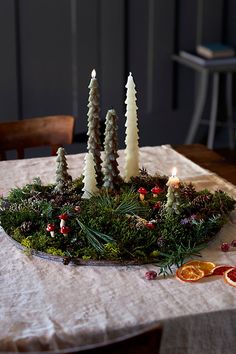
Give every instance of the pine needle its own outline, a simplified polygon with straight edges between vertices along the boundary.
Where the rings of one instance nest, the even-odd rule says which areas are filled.
[[[76,219],[77,222],[83,231],[87,238],[87,239],[91,246],[93,246],[99,253],[103,253],[104,251],[104,247],[100,240],[104,241],[106,243],[115,244],[115,242],[113,238],[112,237],[95,230],[92,229],[83,224],[79,219]]]

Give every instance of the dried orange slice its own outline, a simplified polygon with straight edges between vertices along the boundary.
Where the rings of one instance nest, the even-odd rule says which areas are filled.
[[[231,269],[230,269],[224,273],[224,280],[229,284],[232,286],[236,287],[236,267],[235,267]]]
[[[183,266],[191,265],[198,268],[204,272],[204,276],[207,276],[212,274],[213,270],[216,266],[213,262],[206,261],[192,260],[194,261],[190,261],[184,264]]]
[[[204,271],[199,268],[194,266],[195,265],[185,265],[177,269],[176,273],[176,277],[181,280],[187,282],[194,282],[204,277]]]
[[[220,266],[216,266],[213,270],[211,274],[212,275],[222,275],[227,271],[235,267],[231,266],[225,265],[218,265]]]

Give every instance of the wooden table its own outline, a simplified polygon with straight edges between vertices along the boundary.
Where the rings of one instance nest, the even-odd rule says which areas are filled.
[[[226,161],[226,159],[215,152],[209,149],[205,146],[200,144],[193,144],[191,145],[174,145],[173,148],[180,153],[202,167],[211,171],[215,173],[221,177],[236,185],[236,165],[231,164]]]
[[[87,338],[91,338],[91,343],[96,340],[101,342],[112,333],[113,327],[123,333],[133,328],[134,332],[141,323],[146,331],[151,324],[155,325],[160,323],[165,330],[171,329],[171,334],[166,341],[166,334],[163,330],[163,345],[175,337],[175,330],[172,331],[172,323],[178,327],[178,317],[182,327],[187,319],[195,318],[208,325],[208,320],[215,325],[214,312],[223,311],[222,321],[227,320],[231,328],[236,325],[236,312],[235,289],[217,280],[207,283],[191,284],[178,282],[173,277],[161,278],[155,282],[146,282],[143,276],[150,267],[145,265],[140,268],[132,268],[120,270],[113,268],[69,268],[53,262],[49,265],[42,260],[37,258],[30,259],[13,248],[6,238],[0,235],[1,244],[0,253],[0,270],[2,291],[5,295],[5,306],[1,306],[2,318],[6,323],[7,332],[3,326],[0,336],[4,337],[4,329],[7,338],[14,322],[12,338],[17,334],[19,339],[24,328],[29,334],[34,333],[36,337],[46,338],[47,329],[55,332],[55,338],[65,327],[65,332],[71,334],[73,328],[81,335],[80,349],[86,342]],[[0,192],[20,184],[30,182],[37,172],[45,183],[51,183],[55,177],[55,157],[9,161],[0,161]],[[176,163],[180,173],[205,180],[219,178],[212,175],[208,176],[197,167],[184,159],[168,147],[150,147],[140,149],[140,166],[144,166],[151,173],[155,173],[159,169],[163,169],[164,174],[168,174]],[[176,151],[203,167],[236,184],[236,166],[228,164],[225,159],[202,145],[179,145],[174,147]],[[125,344],[125,349],[117,343],[104,349],[102,347],[100,353],[156,353],[159,344],[161,333],[160,328],[157,327]],[[84,163],[84,155],[71,155],[67,158],[71,173],[74,179],[82,171]],[[236,259],[226,259],[225,253],[220,252],[218,264],[236,264]],[[214,261],[214,250],[210,254],[206,248],[204,258]],[[202,303],[200,307],[193,308],[195,299],[191,296],[200,297]],[[189,331],[194,330],[194,339],[196,335],[195,329],[191,325],[185,328],[184,336],[189,335]],[[121,168],[124,164],[124,150],[121,154]],[[96,329],[98,337],[94,339],[92,328]],[[206,320],[204,312],[214,317]],[[224,180],[217,185],[223,189]],[[191,306],[185,306],[186,301],[191,301]],[[222,325],[217,316],[216,324]],[[97,348],[90,353],[99,353]],[[48,317],[46,309],[51,310]],[[231,313],[235,316],[231,322]],[[23,314],[27,322],[22,321]],[[34,323],[36,330],[31,328]],[[225,351],[231,354],[235,351]],[[236,254],[232,252],[231,258]],[[229,306],[230,313],[226,311]],[[16,266],[19,272],[15,272]],[[74,341],[78,338],[76,334]]]

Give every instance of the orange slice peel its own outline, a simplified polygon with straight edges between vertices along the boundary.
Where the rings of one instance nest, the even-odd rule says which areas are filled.
[[[211,274],[212,275],[224,275],[225,272],[229,270],[234,268],[233,266],[223,265],[218,265],[220,266],[216,266],[213,270]]]
[[[176,273],[176,277],[180,280],[186,282],[194,282],[199,280],[203,278],[204,276],[204,271],[197,267],[193,265],[185,265],[177,269]]]
[[[236,287],[236,267],[235,267],[231,269],[230,269],[225,272],[224,273],[224,279],[226,283],[234,287]]]
[[[191,265],[195,267],[196,267],[204,272],[204,276],[206,276],[211,275],[213,271],[216,266],[213,262],[205,261],[196,260],[192,260],[184,264],[183,266]]]

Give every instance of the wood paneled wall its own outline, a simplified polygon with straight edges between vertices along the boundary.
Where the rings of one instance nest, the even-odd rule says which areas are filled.
[[[51,114],[71,114],[77,117],[76,134],[86,131],[87,98],[91,69],[96,68],[100,85],[102,113],[104,119],[107,110],[112,107],[116,109],[120,119],[120,148],[124,140],[125,85],[128,73],[131,70],[136,81],[139,112],[140,138],[141,145],[169,143],[183,143],[189,126],[194,102],[195,90],[197,83],[196,75],[192,70],[174,65],[170,56],[181,49],[192,50],[199,41],[217,41],[224,40],[231,44],[236,45],[236,2],[232,0],[33,0],[0,0],[0,41],[1,45],[0,68],[0,121],[4,121]]]

